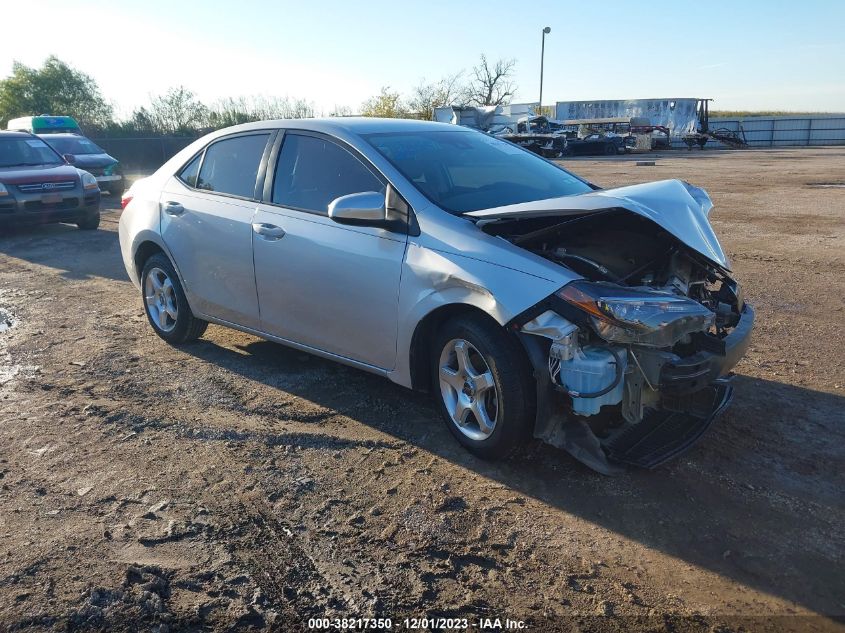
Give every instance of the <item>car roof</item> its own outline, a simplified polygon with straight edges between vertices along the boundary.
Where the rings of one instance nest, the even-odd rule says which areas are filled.
[[[451,124],[410,119],[400,119],[365,117],[330,117],[326,118],[288,119],[281,119],[248,123],[225,129],[227,133],[272,128],[298,129],[329,133],[345,132],[357,135],[382,132],[400,132],[458,130],[466,129]]]
[[[0,130],[0,137],[7,138],[32,138],[34,135],[27,132]]]
[[[83,134],[72,132],[51,133],[47,133],[43,133],[35,134],[40,138],[72,138],[79,139],[86,138]]]
[[[390,133],[436,131],[448,131],[475,134],[482,133],[466,127],[451,124],[420,120],[366,117],[330,117],[326,118],[280,119],[251,122],[220,129],[212,132],[196,140],[171,158],[158,170],[169,177],[179,168],[204,147],[217,140],[230,135],[251,132],[264,132],[275,129],[308,131],[321,133],[354,143],[360,136],[372,133]]]

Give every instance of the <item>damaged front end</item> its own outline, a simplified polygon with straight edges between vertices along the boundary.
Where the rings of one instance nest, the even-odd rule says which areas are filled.
[[[748,348],[754,317],[724,259],[709,257],[651,218],[622,206],[579,213],[570,210],[563,216],[511,216],[484,223],[482,229],[571,270],[581,276],[514,319],[508,326],[520,336],[533,364],[538,387],[536,437],[564,449],[591,468],[609,475],[619,471],[623,464],[652,468],[679,454],[697,440],[731,401],[730,372]]]

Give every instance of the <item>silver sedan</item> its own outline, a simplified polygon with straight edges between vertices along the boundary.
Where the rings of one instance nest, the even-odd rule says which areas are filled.
[[[431,392],[453,436],[473,453],[486,458],[504,457],[532,436],[563,448],[592,468],[611,475],[626,464],[653,467],[680,452],[696,440],[732,399],[728,375],[747,347],[754,318],[707,218],[712,203],[704,191],[676,179],[606,190],[512,144],[480,132],[445,124],[401,120],[337,118],[253,123],[217,131],[189,145],[148,178],[136,182],[124,196],[119,232],[123,259],[130,278],[138,286],[152,330],[170,344],[184,344],[201,337],[209,322],[227,326],[379,374],[407,387]]]

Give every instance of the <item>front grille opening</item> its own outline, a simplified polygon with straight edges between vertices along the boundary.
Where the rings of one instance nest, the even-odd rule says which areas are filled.
[[[30,183],[17,185],[18,190],[24,193],[48,193],[58,191],[73,190],[76,184],[75,181],[59,181],[57,182],[50,182]]]

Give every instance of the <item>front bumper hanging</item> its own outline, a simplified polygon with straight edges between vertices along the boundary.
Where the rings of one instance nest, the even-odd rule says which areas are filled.
[[[626,465],[654,468],[677,456],[693,445],[725,410],[732,400],[733,389],[727,376],[749,348],[755,316],[752,306],[746,304],[736,328],[723,340],[724,348],[717,351],[702,351],[685,358],[665,353],[656,354],[650,368],[661,395],[660,409],[648,411],[641,421],[606,438],[598,438],[584,419],[566,415],[567,404],[561,393],[554,388],[548,373],[548,349],[543,346],[541,337],[524,334],[520,337],[532,363],[537,384],[537,415],[534,435],[545,442],[565,450],[590,468],[607,475],[619,474]]]
[[[627,429],[607,442],[602,442],[602,448],[611,461],[645,468],[654,468],[677,456],[694,444],[729,405],[733,395],[733,388],[724,378],[697,392],[687,411],[664,410],[651,412],[639,423]]]

